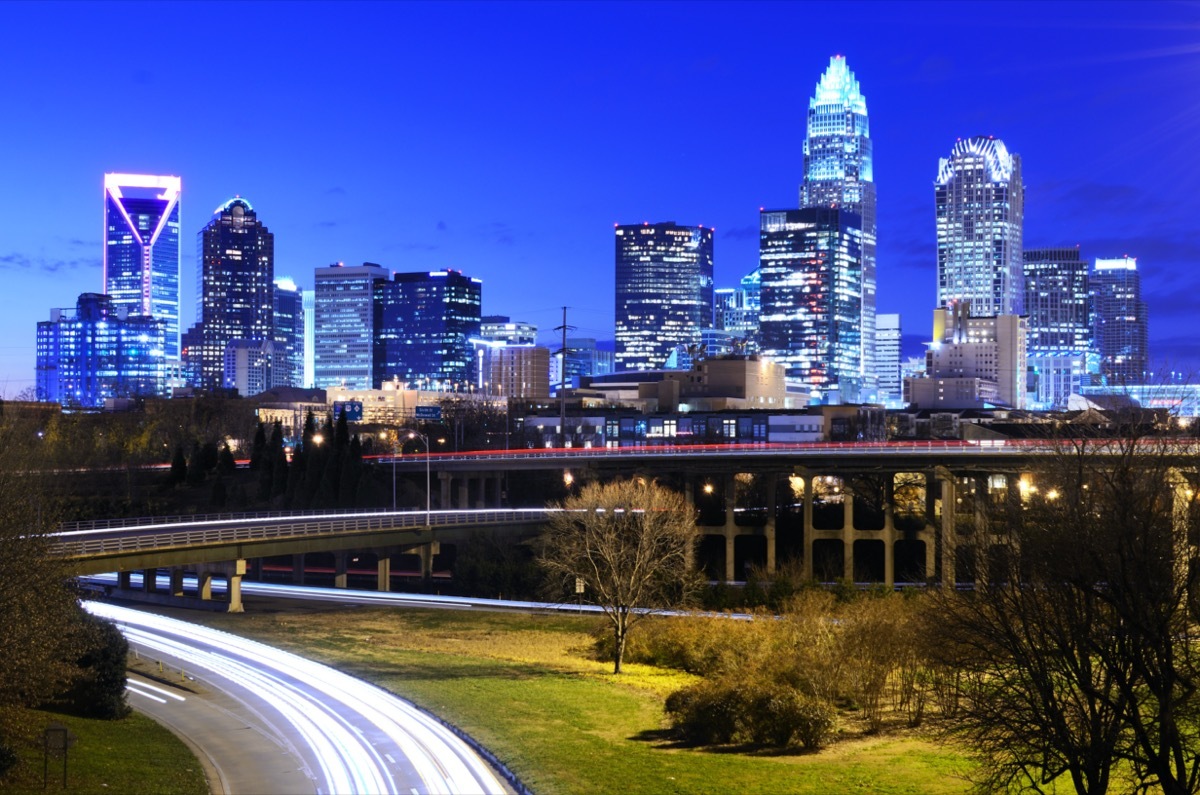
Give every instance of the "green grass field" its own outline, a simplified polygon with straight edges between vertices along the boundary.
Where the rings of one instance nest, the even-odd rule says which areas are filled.
[[[195,616],[197,620],[302,653],[367,679],[406,697],[465,730],[497,754],[538,795],[608,793],[916,793],[933,795],[968,791],[965,758],[911,731],[865,736],[848,720],[836,743],[816,754],[756,750],[679,748],[663,735],[662,701],[666,693],[690,681],[687,674],[631,664],[621,676],[611,675],[611,664],[590,659],[591,632],[599,626],[595,618],[407,609],[331,609],[314,611]]]
[[[67,756],[67,790],[74,793],[107,793],[111,795],[203,795],[209,791],[201,766],[187,746],[167,729],[137,713],[118,721],[86,719],[52,712],[30,710],[23,717],[24,738],[12,741],[24,762],[0,782],[0,791],[18,793],[63,791],[63,759],[50,757],[47,790],[43,789],[44,754],[40,743],[43,729],[52,722],[65,725],[76,739]]]

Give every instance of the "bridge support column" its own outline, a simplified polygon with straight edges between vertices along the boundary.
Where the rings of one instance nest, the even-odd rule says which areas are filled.
[[[169,591],[172,596],[181,597],[184,595],[184,569],[181,567],[172,567],[170,571],[170,587]]]
[[[470,506],[469,499],[469,478],[465,476],[459,479],[457,491],[457,497],[453,507],[461,509],[465,509]]]
[[[239,613],[244,612],[241,590],[242,580],[246,572],[246,560],[238,559],[231,564],[227,572],[227,576],[229,603],[228,612]]]
[[[735,534],[727,528],[723,532],[725,544],[725,575],[724,579],[726,583],[735,582]]]
[[[438,473],[440,492],[439,508],[446,509],[453,507],[451,503],[452,475],[446,471]]]
[[[432,544],[424,544],[419,547],[417,553],[420,561],[421,575],[423,579],[428,580],[432,575],[432,569],[433,551]]]
[[[803,507],[803,575],[805,579],[810,581],[814,579],[814,538],[815,530],[814,526],[813,489],[813,475],[807,471],[802,474],[804,484]]]
[[[884,544],[884,585],[891,590],[895,585],[895,555],[896,533],[894,523],[894,477],[885,482],[884,495],[884,527],[882,533]]]
[[[766,522],[764,529],[766,542],[766,567],[768,576],[774,576],[776,569],[776,525],[777,503],[777,491],[778,477],[777,473],[768,473],[762,476],[768,479],[766,485],[767,511]]]
[[[956,506],[956,484],[954,476],[945,470],[940,470],[938,476],[940,482],[941,504],[941,582],[943,588],[954,589],[956,585],[956,553],[957,543],[955,522]]]
[[[377,590],[381,592],[386,592],[390,591],[391,558],[389,553],[380,553],[377,558]]]
[[[157,568],[143,569],[142,587],[142,591],[146,593],[152,593],[156,591]]]
[[[296,585],[303,585],[305,582],[305,576],[304,553],[292,554],[292,582]]]
[[[131,571],[120,571],[118,574],[118,588],[125,590],[132,590]]]
[[[844,479],[842,483],[843,507],[843,526],[842,531],[843,553],[843,579],[850,581],[855,581],[855,569],[854,546],[855,537],[854,518],[854,502],[853,495],[845,486]]]
[[[349,553],[345,551],[338,551],[334,553],[334,587],[344,589],[347,587],[347,564]]]
[[[203,600],[212,600],[212,572],[205,569],[201,569],[197,571],[197,579],[198,597]]]

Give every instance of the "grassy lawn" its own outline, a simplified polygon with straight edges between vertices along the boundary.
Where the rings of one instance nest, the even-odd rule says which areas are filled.
[[[67,758],[68,790],[75,793],[103,793],[129,795],[203,795],[209,791],[201,766],[189,749],[171,732],[136,712],[121,721],[102,721],[43,711],[26,711],[25,739],[14,741],[23,762],[0,782],[0,792],[27,793],[63,790],[63,759],[50,758],[47,790],[43,790],[43,753],[41,744],[42,730],[53,721],[65,725],[76,738]]]
[[[538,795],[609,793],[918,793],[963,793],[970,788],[960,774],[968,762],[914,732],[865,737],[848,724],[837,742],[819,753],[679,748],[662,735],[664,694],[689,682],[688,674],[632,664],[619,678],[611,675],[611,664],[589,659],[590,632],[600,626],[594,618],[437,610],[341,608],[298,612],[188,615],[195,619],[311,656],[403,695],[462,728],[492,750]]]

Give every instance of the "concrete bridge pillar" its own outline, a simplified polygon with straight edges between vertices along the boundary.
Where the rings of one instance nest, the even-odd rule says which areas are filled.
[[[812,580],[814,576],[814,538],[815,530],[814,526],[813,485],[813,474],[806,471],[802,475],[804,483],[803,510],[803,575],[806,580]]]
[[[170,568],[170,586],[169,591],[172,596],[180,597],[184,595],[184,568],[179,566]]]
[[[726,583],[735,582],[735,533],[728,528],[724,528],[723,532],[725,544],[725,575],[724,579]]]
[[[777,496],[778,473],[768,473],[763,476],[767,478],[766,488],[767,512],[764,533],[766,541],[766,566],[768,576],[774,576],[776,569],[776,530]]]
[[[469,507],[469,477],[465,475],[458,479],[457,489],[457,493],[454,506],[455,508],[464,509]]]
[[[939,467],[938,478],[940,485],[941,528],[941,580],[943,588],[954,589],[956,585],[956,552],[957,544],[955,520],[957,497],[956,479],[951,473]]]
[[[334,587],[344,589],[347,587],[347,567],[349,555],[348,551],[338,551],[334,553]]]
[[[118,588],[125,590],[132,590],[131,571],[120,571],[118,574]]]
[[[882,533],[884,544],[884,585],[890,589],[895,587],[895,553],[896,533],[894,523],[894,479],[890,478],[885,481],[884,492],[884,525]]]
[[[390,592],[391,555],[386,552],[380,552],[377,557],[377,590],[381,592]]]
[[[227,612],[239,613],[244,611],[241,591],[242,581],[246,571],[246,559],[239,559],[225,565],[225,571],[227,578],[229,607]]]
[[[439,506],[444,509],[451,508],[452,474],[447,472],[440,472],[438,475],[440,490],[440,497]]]
[[[843,524],[842,531],[843,553],[843,579],[851,581],[855,581],[854,543],[855,539],[854,516],[854,495],[847,489],[843,478],[841,490],[843,497]]]
[[[726,534],[736,534],[736,519],[737,483],[735,474],[729,473],[724,478],[723,486],[724,506],[724,527]]]
[[[152,593],[156,591],[157,568],[143,569],[142,586],[142,591],[146,593]]]
[[[296,585],[304,585],[305,581],[305,576],[304,553],[292,554],[292,582]]]
[[[212,600],[212,572],[207,569],[200,568],[197,572],[197,583],[198,597],[203,600]]]

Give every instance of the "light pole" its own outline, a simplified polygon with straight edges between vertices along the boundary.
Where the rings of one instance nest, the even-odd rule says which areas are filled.
[[[431,492],[430,469],[430,455],[431,451],[428,437],[414,430],[409,430],[406,434],[405,438],[412,439],[420,439],[425,447],[426,500],[426,524],[431,525]],[[395,457],[392,462],[395,463]]]

